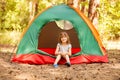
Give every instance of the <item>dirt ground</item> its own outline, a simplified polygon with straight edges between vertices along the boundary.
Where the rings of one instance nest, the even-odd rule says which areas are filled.
[[[67,67],[64,65],[59,65],[59,67],[58,68],[54,68],[52,64],[42,65],[34,65],[24,64],[12,63],[10,62],[10,58],[11,54],[9,53],[0,53],[0,80],[120,80],[120,50],[110,50],[108,51],[109,63],[100,63],[84,64],[77,64],[70,66],[72,67]]]

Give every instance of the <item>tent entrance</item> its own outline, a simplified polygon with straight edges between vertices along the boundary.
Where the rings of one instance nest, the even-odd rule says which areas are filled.
[[[61,29],[60,26],[59,28],[55,21],[52,22],[50,22],[45,25],[42,29],[39,36],[38,41],[39,41],[38,44],[38,49],[42,50],[49,53],[54,54],[55,49],[58,42],[58,34],[62,31],[63,31],[67,32],[70,38],[70,39],[72,46],[72,51],[74,54],[78,52],[80,52],[80,44],[79,46],[80,43],[78,39],[77,33],[76,32],[74,28],[72,28],[68,30]]]

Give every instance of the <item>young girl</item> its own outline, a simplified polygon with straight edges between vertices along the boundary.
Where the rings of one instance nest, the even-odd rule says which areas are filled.
[[[69,37],[67,33],[65,32],[61,32],[59,35],[58,42],[55,53],[56,56],[57,54],[56,59],[54,63],[54,67],[58,67],[58,63],[60,60],[62,56],[64,59],[66,59],[67,63],[66,61],[66,64],[69,68],[71,66],[69,56],[71,56],[71,50],[72,46],[71,46]]]

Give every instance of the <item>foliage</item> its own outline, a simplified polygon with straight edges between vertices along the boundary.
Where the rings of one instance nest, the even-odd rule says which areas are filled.
[[[29,19],[28,16],[29,18],[28,5],[26,0],[4,0],[0,2],[1,4],[1,8],[0,9],[2,12],[1,11],[0,15],[2,18],[0,21],[0,23],[3,25],[0,25],[0,29],[3,30],[7,30],[11,31],[15,30],[19,31],[23,29],[25,27],[26,27],[27,24]],[[3,10],[4,7],[4,12]]]
[[[119,11],[120,7],[120,0],[111,0],[113,1],[105,0],[101,0],[101,2],[99,10],[100,16],[99,21],[100,25],[99,23],[99,28],[100,34],[101,34],[103,39],[109,40],[112,39],[112,40],[117,39],[120,37],[120,9]]]
[[[2,44],[6,45],[10,45],[15,46],[18,42],[19,41],[21,32],[15,31],[2,31],[0,32],[0,36],[1,40],[0,38],[0,44],[1,44],[4,45]]]
[[[29,2],[34,0],[0,0],[0,33],[1,31],[0,35],[1,37],[1,33],[5,31],[5,32],[8,31],[19,31],[23,32],[22,31],[28,24],[30,18],[28,17],[30,17],[29,6]],[[112,39],[118,39],[120,36],[120,9],[119,11],[120,7],[120,0],[101,0],[100,8],[98,10],[100,15],[99,18],[99,25],[98,29],[100,34],[102,38],[103,39],[107,39],[105,40]],[[37,0],[39,1],[38,4],[38,12],[39,12],[43,11],[46,7],[60,4],[65,3],[66,5],[67,1],[68,0]],[[85,1],[80,3],[80,9],[83,6],[85,6],[88,10],[89,0],[87,0]],[[88,12],[84,13],[87,14],[87,13]],[[7,42],[9,42],[8,40]]]

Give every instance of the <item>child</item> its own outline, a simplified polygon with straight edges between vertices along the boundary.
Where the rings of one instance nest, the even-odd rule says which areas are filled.
[[[57,54],[56,59],[54,63],[54,67],[58,67],[58,63],[60,60],[62,56],[64,59],[66,59],[67,63],[66,61],[66,64],[69,68],[71,66],[69,56],[71,56],[71,50],[72,46],[71,46],[69,37],[67,33],[65,32],[61,32],[59,35],[58,42],[55,53],[56,56]]]

